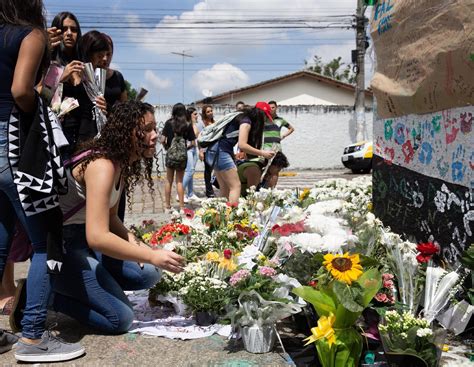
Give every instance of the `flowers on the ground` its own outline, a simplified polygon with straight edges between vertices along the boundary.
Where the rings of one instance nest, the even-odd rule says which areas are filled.
[[[262,266],[258,268],[258,272],[262,275],[268,277],[272,277],[276,276],[277,273],[276,270],[271,267],[266,266]]]
[[[338,254],[335,255],[331,254],[325,254],[323,264],[333,277],[338,280],[350,285],[352,282],[357,280],[363,273],[358,254],[353,255],[349,255],[349,252],[342,255]]]
[[[415,317],[410,311],[402,311],[392,310],[386,312],[384,323],[378,325],[383,344],[386,351],[415,354],[426,362],[428,366],[435,366],[437,358],[437,349],[434,340],[434,336],[429,321],[423,318]]]
[[[187,225],[179,223],[168,223],[162,227],[152,235],[150,242],[149,242],[151,246],[155,246],[162,245],[166,243],[170,242],[176,237],[190,234],[191,228]]]
[[[251,275],[250,271],[245,269],[240,269],[242,270],[239,270],[232,275],[229,281],[229,283],[233,286],[235,286],[240,282],[250,277]]]
[[[325,338],[330,346],[336,342],[336,336],[333,327],[336,318],[332,312],[328,317],[325,316],[321,316],[318,321],[318,326],[311,328],[312,335],[305,339],[306,343],[305,345],[315,342],[321,339]]]
[[[387,304],[391,305],[395,303],[394,288],[395,286],[393,281],[394,277],[392,274],[388,273],[384,273],[383,275],[382,273],[382,287],[378,293],[374,297],[376,301],[383,304]]]

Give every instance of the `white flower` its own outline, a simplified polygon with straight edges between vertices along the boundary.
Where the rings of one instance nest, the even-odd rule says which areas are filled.
[[[262,212],[264,210],[264,206],[263,203],[259,202],[255,205],[257,206],[255,207],[258,212]]]
[[[236,239],[237,237],[237,233],[234,231],[229,231],[227,235],[229,239]]]
[[[417,330],[417,336],[421,338],[424,337],[431,336],[432,334],[432,330],[429,328],[421,328]]]

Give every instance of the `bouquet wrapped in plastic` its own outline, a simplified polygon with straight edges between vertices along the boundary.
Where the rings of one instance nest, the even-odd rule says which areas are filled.
[[[89,98],[93,104],[93,116],[96,123],[98,133],[100,134],[101,129],[105,124],[107,120],[106,117],[100,108],[97,106],[95,101],[96,97],[103,96],[105,89],[106,74],[106,70],[98,68],[95,72],[93,67],[91,63],[84,64],[83,76],[82,81],[87,94]]]

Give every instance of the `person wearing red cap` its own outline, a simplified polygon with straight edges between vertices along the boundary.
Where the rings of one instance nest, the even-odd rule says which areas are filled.
[[[262,145],[262,137],[265,120],[267,118],[271,120],[271,107],[265,102],[258,102],[254,108],[245,109],[228,123],[221,138],[207,149],[205,159],[207,164],[213,167],[215,173],[220,187],[220,195],[227,198],[230,203],[237,203],[240,195],[241,187],[236,165],[234,160],[233,147],[238,143],[239,150],[250,156],[271,159],[276,152],[259,149]]]

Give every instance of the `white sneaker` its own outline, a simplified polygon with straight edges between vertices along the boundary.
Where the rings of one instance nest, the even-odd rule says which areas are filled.
[[[185,204],[189,203],[189,200],[187,196],[184,196],[184,203],[187,203]],[[179,197],[180,196],[176,195],[176,201],[179,202]]]
[[[189,201],[198,203],[202,201],[203,200],[194,194],[186,199],[190,200]]]

